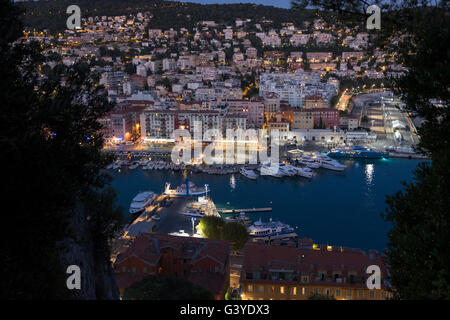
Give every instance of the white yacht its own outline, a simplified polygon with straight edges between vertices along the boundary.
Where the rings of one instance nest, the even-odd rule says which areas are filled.
[[[249,234],[251,239],[270,240],[290,238],[298,237],[293,228],[286,224],[279,222],[279,221],[263,223],[261,220],[258,220],[248,228]]]
[[[136,163],[131,164],[129,167],[129,169],[136,169],[139,165],[140,164],[136,162]]]
[[[283,175],[288,176],[294,176],[298,173],[297,172],[294,167],[293,167],[289,165],[283,164],[285,163],[280,163],[278,169],[278,171],[282,173]]]
[[[244,168],[243,166],[240,170],[240,173],[247,178],[254,180],[256,180],[258,176],[253,170],[249,170]]]
[[[284,172],[280,171],[278,167],[278,165],[273,165],[272,167],[270,163],[268,164],[263,164],[260,168],[260,174],[263,175],[268,175],[270,176],[279,178],[284,176],[285,175]]]
[[[346,165],[342,164],[339,162],[330,158],[329,156],[317,154],[316,157],[316,158],[320,163],[323,168],[336,171],[342,171],[346,169]]]
[[[179,186],[175,189],[170,189],[170,183],[166,183],[165,192],[163,193],[170,196],[181,197],[198,196],[202,196],[206,194],[208,191],[206,184],[204,187],[199,187],[195,186],[195,184],[191,182],[186,179],[186,183]]]
[[[308,168],[315,169],[319,168],[321,166],[320,162],[315,161],[312,157],[307,155],[302,155],[298,161],[299,163],[304,165],[308,167]]]
[[[190,210],[182,212],[179,214],[185,215],[191,217],[197,218],[201,218],[205,216],[205,214],[198,210]]]
[[[132,201],[129,209],[129,213],[131,214],[135,214],[143,211],[146,207],[150,205],[156,196],[154,192],[150,191],[143,191],[145,192],[141,192],[134,197]]]
[[[311,168],[307,167],[302,167],[304,168],[298,167],[292,167],[296,170],[298,175],[307,178],[312,178],[313,174],[313,170]]]

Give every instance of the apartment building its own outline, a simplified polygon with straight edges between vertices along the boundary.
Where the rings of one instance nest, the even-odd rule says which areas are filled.
[[[245,247],[245,255],[240,280],[243,299],[254,300],[304,300],[313,294],[319,294],[341,300],[382,300],[390,297],[386,280],[386,270],[383,258],[374,251],[370,251],[369,255],[358,249],[351,249],[339,247],[310,245],[300,245],[296,247],[248,243]],[[370,275],[366,273],[367,267],[373,265],[379,266],[381,273],[381,289],[368,289],[366,281]]]
[[[313,112],[310,110],[303,109],[301,110],[296,110],[293,112],[293,116],[292,129],[313,129],[314,127],[314,119]]]
[[[182,237],[159,234],[143,233],[133,241],[128,249],[117,256],[114,266],[116,279],[122,296],[125,289],[135,282],[140,280],[150,275],[159,276],[165,276],[170,275],[183,278],[203,287],[214,295],[216,299],[222,299],[228,284],[230,246],[227,241],[188,237]]]

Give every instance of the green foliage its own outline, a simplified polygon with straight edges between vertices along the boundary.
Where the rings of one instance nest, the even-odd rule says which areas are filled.
[[[229,222],[224,225],[222,231],[222,238],[231,242],[232,249],[234,250],[238,250],[242,249],[249,238],[249,235],[247,230],[245,226],[239,223],[235,222]]]
[[[384,216],[386,220],[392,224],[386,256],[386,262],[389,268],[390,281],[394,289],[394,297],[398,299],[450,299],[450,255],[448,243],[450,243],[450,217],[448,210],[450,203],[450,148],[448,138],[450,134],[450,90],[450,60],[448,45],[450,41],[450,18],[448,1],[421,1],[408,0],[384,2],[385,8],[389,14],[383,14],[382,27],[380,31],[374,32],[376,45],[395,53],[396,62],[404,65],[408,70],[404,75],[385,84],[390,85],[394,92],[406,101],[405,109],[411,114],[423,118],[424,122],[418,131],[420,138],[418,150],[432,158],[432,163],[421,163],[415,173],[415,183],[404,184],[404,189],[387,198],[388,207]],[[327,21],[347,25],[359,20],[359,24],[364,21],[365,1],[350,0],[344,1],[321,0],[301,1],[295,0],[296,4],[315,6],[321,9]],[[398,43],[392,43],[392,38],[402,36]],[[440,101],[441,105],[433,104],[432,100]]]
[[[67,78],[65,86],[52,79],[39,81],[37,69],[44,59],[37,44],[24,45],[20,43],[10,46],[22,33],[17,11],[8,0],[0,0],[0,97],[3,106],[0,115],[0,156],[2,163],[6,163],[8,169],[3,172],[2,181],[7,187],[3,194],[4,199],[15,206],[3,217],[4,237],[11,240],[0,243],[0,266],[4,278],[0,291],[2,299],[54,299],[72,297],[65,284],[67,266],[60,265],[59,254],[70,248],[58,247],[61,240],[71,238],[75,241],[83,241],[94,249],[96,263],[109,263],[108,241],[120,223],[120,211],[114,207],[115,198],[110,189],[104,189],[110,178],[101,170],[113,160],[112,156],[103,152],[103,138],[100,132],[101,126],[97,120],[112,108],[103,94],[103,89],[97,85],[97,78],[85,64],[78,64],[69,69],[61,70]],[[87,235],[73,224],[77,218],[85,219],[95,243],[90,243],[84,239]],[[80,215],[73,209],[81,207],[85,211]]]
[[[161,277],[149,276],[142,280],[132,284],[129,288],[125,289],[124,296],[124,300],[183,300],[187,299],[192,300],[213,300],[213,295],[202,287],[194,284],[185,279],[172,276]]]
[[[205,238],[212,239],[221,239],[222,231],[222,229],[225,223],[223,219],[219,217],[211,216],[206,216],[201,219],[198,227]]]
[[[48,29],[52,31],[63,31],[66,26],[66,20],[68,16],[65,11],[70,4],[78,4],[82,10],[82,17],[107,15],[108,16],[117,16],[125,14],[134,14],[141,12],[149,11],[154,15],[146,28],[161,28],[166,30],[170,28],[178,29],[182,27],[192,30],[199,21],[211,20],[228,24],[234,24],[236,18],[244,18],[242,15],[245,11],[245,18],[250,18],[254,21],[260,21],[264,19],[269,19],[273,21],[272,26],[279,29],[282,23],[288,21],[293,22],[299,25],[307,18],[312,17],[312,10],[304,10],[300,12],[269,6],[246,4],[219,4],[203,5],[188,2],[182,4],[176,1],[146,0],[98,0],[94,1],[86,0],[49,0],[36,2],[31,1],[23,3],[27,11],[24,17],[25,27],[40,29]]]
[[[248,241],[249,237],[248,231],[244,225],[234,222],[230,222],[226,223],[222,218],[213,216],[204,216],[200,221],[198,227],[204,237],[210,239],[221,239],[225,240],[230,241],[232,246],[233,250],[238,250],[242,249],[246,242]]]
[[[399,191],[395,194],[387,197],[388,208],[385,215],[386,220],[392,223],[393,227],[389,232],[389,239],[387,261],[390,267],[392,285],[396,288],[394,292],[396,297],[402,299],[450,299],[450,272],[449,268],[450,260],[450,235],[449,231],[450,221],[448,210],[450,206],[448,181],[450,177],[448,168],[442,168],[442,163],[433,163],[433,165],[422,163],[417,170],[415,183],[405,185],[405,190]]]

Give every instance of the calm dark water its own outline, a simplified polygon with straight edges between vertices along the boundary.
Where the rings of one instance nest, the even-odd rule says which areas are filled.
[[[189,179],[198,185],[209,184],[210,195],[218,208],[238,208],[273,207],[273,212],[248,214],[254,220],[261,219],[266,221],[270,218],[284,222],[296,227],[299,237],[310,237],[317,243],[383,251],[386,245],[389,226],[380,216],[385,210],[385,195],[392,194],[402,188],[401,181],[412,182],[413,171],[421,160],[390,159],[388,160],[360,161],[342,161],[348,166],[345,172],[340,173],[320,168],[315,170],[315,176],[310,180],[300,177],[287,177],[280,179],[262,176],[256,181],[249,180],[239,174],[229,175],[220,175],[196,174],[188,175]],[[185,178],[181,172],[159,171],[150,171],[122,169],[121,172],[110,173],[114,179],[112,184],[118,193],[118,204],[124,206],[126,213],[131,200],[139,191],[148,190],[161,193],[167,180],[174,187],[184,182]]]

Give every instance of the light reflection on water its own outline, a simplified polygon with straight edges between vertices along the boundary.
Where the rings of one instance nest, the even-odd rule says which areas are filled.
[[[366,164],[365,168],[366,180],[367,185],[369,188],[372,184],[374,173],[374,166],[371,162],[370,164]]]
[[[324,243],[369,249],[383,250],[387,241],[388,224],[384,222],[380,215],[385,209],[385,195],[392,194],[402,188],[401,181],[411,181],[413,172],[420,160],[390,159],[389,160],[353,161],[340,161],[348,166],[344,172],[336,172],[324,169],[317,169],[313,178],[309,180],[301,177],[292,177],[278,178],[261,176],[256,180],[250,180],[238,174],[230,175],[210,175],[203,173],[189,174],[185,176],[180,172],[175,172],[156,170],[143,171],[139,168],[134,170],[123,168],[122,172],[110,172],[114,179],[112,183],[118,194],[118,203],[127,210],[131,200],[139,191],[152,190],[158,193],[162,191],[165,182],[170,182],[173,187],[183,184],[186,176],[198,186],[208,184],[209,193],[218,208],[235,208],[272,207],[273,211],[269,213],[252,213],[248,216],[253,220],[268,221],[270,217],[295,227],[300,237],[310,237],[318,243]]]
[[[234,174],[231,174],[230,178],[230,182],[229,182],[231,190],[232,192],[236,187],[236,180]]]

